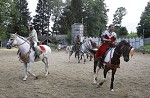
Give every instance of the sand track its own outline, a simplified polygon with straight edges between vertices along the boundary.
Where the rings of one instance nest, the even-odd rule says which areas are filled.
[[[44,75],[44,64],[41,62],[37,62],[33,64],[32,71],[37,75],[39,75],[39,79],[36,80],[31,76],[28,77],[27,81],[23,81],[24,72],[24,68],[23,64],[19,61],[17,54],[16,56],[17,50],[18,49],[13,49],[9,50],[5,49],[0,49],[0,98],[149,98],[150,96],[150,54],[135,53],[134,57],[128,62],[127,63],[121,60],[121,62],[120,69],[118,69],[115,76],[114,87],[115,92],[110,92],[109,90],[111,73],[108,73],[107,82],[101,87],[96,89],[97,85],[92,85],[93,79],[93,62],[88,60],[87,61],[84,65],[82,61],[79,65],[73,55],[71,58],[71,62],[68,62],[68,53],[67,55],[65,51],[59,51],[52,50],[51,61],[51,65],[50,63],[49,70],[50,74],[46,77]],[[102,70],[100,70],[99,75],[98,81],[101,81],[103,77],[102,76]]]

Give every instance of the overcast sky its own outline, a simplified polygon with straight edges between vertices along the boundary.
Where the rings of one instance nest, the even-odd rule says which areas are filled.
[[[109,8],[108,16],[108,20],[109,18],[108,24],[111,24],[113,19],[113,15],[119,6],[120,7],[125,7],[127,9],[127,13],[125,17],[124,15],[122,22],[122,26],[128,27],[127,28],[128,32],[130,33],[131,31],[136,32],[136,28],[138,23],[139,23],[140,19],[140,17],[142,13],[147,5],[147,4],[150,0],[105,0],[105,2],[107,6],[108,10]],[[31,12],[31,16],[35,15],[35,11],[38,0],[27,0],[29,4],[29,11]]]

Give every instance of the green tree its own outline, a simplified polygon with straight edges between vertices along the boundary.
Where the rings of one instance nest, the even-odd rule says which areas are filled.
[[[71,3],[71,9],[73,16],[75,20],[74,19],[74,23],[82,23],[82,10],[83,12],[82,7],[82,0],[72,0]]]
[[[13,4],[11,4],[10,14],[9,18],[10,16],[10,22],[8,23],[7,32],[12,33],[13,33],[17,32],[19,35],[26,36],[28,35],[28,29],[29,23],[31,19],[29,11],[28,7],[27,9],[28,4],[26,0],[13,0]]]
[[[48,6],[48,0],[39,0],[37,5],[36,12],[37,13],[34,17],[33,22],[33,24],[37,32],[39,33],[47,31],[49,31],[49,25],[50,21],[49,23],[50,19],[50,14],[49,10],[50,10]]]
[[[119,36],[124,36],[128,35],[128,31],[127,31],[126,27],[115,26],[114,30],[119,38]]]
[[[140,21],[138,24],[137,31],[138,32],[137,35],[140,36],[144,36],[142,37],[146,38],[150,37],[150,2],[148,2],[146,7],[145,8],[144,12],[141,14]]]
[[[107,20],[108,20],[107,17],[107,11],[106,6],[104,2],[104,0],[84,0],[83,9],[83,22],[85,29],[85,35],[90,36],[96,36],[100,33],[106,28]]]
[[[126,7],[119,7],[118,9],[117,7],[117,11],[116,9],[114,16],[113,14],[114,19],[113,17],[113,23],[115,26],[115,32],[116,32],[118,36],[124,36],[128,34],[128,32],[126,28],[127,27],[122,27],[121,25],[123,17],[125,16],[127,12],[125,8]]]
[[[71,34],[71,26],[74,22],[74,18],[71,10],[71,6],[69,5],[65,7],[62,14],[61,14],[60,18],[57,22],[59,27],[58,28],[60,29],[58,29],[61,34],[67,34],[69,31]]]
[[[51,2],[52,12],[52,17],[51,18],[54,23],[52,29],[52,34],[57,34],[59,31],[59,26],[58,22],[60,18],[62,11],[62,9],[64,5],[62,1],[63,0],[56,0],[53,2],[53,6]]]
[[[2,0],[0,3],[0,37],[3,39],[7,38],[7,29],[9,22],[10,24],[10,19],[9,14],[10,16],[10,11],[12,3],[12,1],[10,0]]]
[[[71,27],[75,22],[82,23],[83,23],[84,27],[84,34],[87,36],[96,36],[106,28],[107,20],[107,13],[106,6],[104,2],[104,0],[72,0],[70,3],[70,0],[67,0],[66,2],[66,6],[64,6],[64,9],[60,12],[62,12],[60,16],[56,22],[57,23],[58,31],[62,34],[66,34],[67,32],[71,32]]]
[[[119,32],[119,36],[124,36],[128,35],[128,31],[127,31],[126,27],[120,27]]]
[[[125,16],[127,12],[125,8],[126,7],[118,7],[120,8],[116,8],[118,9],[116,10],[114,15],[112,16],[114,16],[113,23],[116,27],[117,24],[117,26],[121,26],[122,20],[124,16]]]

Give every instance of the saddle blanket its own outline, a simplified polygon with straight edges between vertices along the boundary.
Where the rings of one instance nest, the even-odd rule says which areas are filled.
[[[45,47],[41,45],[39,46],[42,51],[46,51]]]

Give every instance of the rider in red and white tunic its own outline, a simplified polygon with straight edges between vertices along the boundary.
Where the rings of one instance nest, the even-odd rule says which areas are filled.
[[[109,24],[108,30],[106,30],[103,32],[101,38],[102,36],[102,45],[97,49],[99,50],[97,50],[95,55],[96,59],[98,58],[102,58],[104,55],[108,47],[109,46],[110,46],[114,45],[116,38],[116,33],[112,30],[114,30],[114,26],[111,24],[110,26]]]

